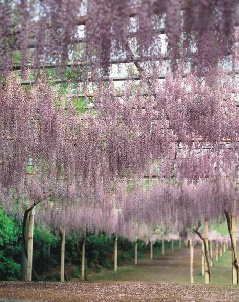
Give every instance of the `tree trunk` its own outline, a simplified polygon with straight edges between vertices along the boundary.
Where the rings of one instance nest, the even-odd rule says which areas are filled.
[[[117,235],[115,235],[114,242],[114,271],[117,271],[118,269],[117,260],[118,256],[117,241]]]
[[[154,243],[150,242],[150,258],[152,261],[153,257],[153,244]]]
[[[86,281],[86,265],[85,260],[86,244],[86,236],[84,235],[82,243],[82,281]]]
[[[237,230],[236,225],[236,214],[234,211],[231,216],[231,225],[232,243],[232,279],[232,284],[238,284],[238,267],[236,251],[236,244],[237,246],[236,239],[236,234]]]
[[[194,248],[192,239],[190,239],[190,283],[193,284],[194,282],[194,271],[193,267],[194,257]]]
[[[33,239],[34,225],[35,207],[33,207],[31,211],[29,213],[29,220],[28,237],[28,247],[27,252],[28,256],[27,263],[27,281],[32,281],[32,277],[33,259]]]
[[[213,241],[208,242],[210,243],[209,246],[210,260],[210,267],[213,267]]]
[[[174,240],[172,238],[171,243],[172,252],[174,252]]]
[[[204,237],[199,231],[199,229],[201,225],[200,221],[196,229],[193,229],[195,233],[199,236],[202,241],[203,246],[202,251],[203,256],[204,254],[204,268],[205,284],[208,284],[210,281],[210,272],[211,274],[210,267],[210,258],[208,244],[208,222],[209,221],[205,220],[204,227]],[[203,267],[202,269],[202,274],[203,272]]]
[[[61,242],[61,260],[60,281],[63,282],[65,281],[65,228],[64,228],[60,230]]]
[[[238,274],[239,268],[237,259],[236,248],[236,231],[237,233],[236,224],[236,212],[235,209],[230,217],[229,213],[226,211],[224,211],[226,218],[228,229],[231,241],[232,260],[232,284],[238,284]]]
[[[135,250],[135,257],[134,264],[137,265],[138,263],[138,242],[137,237],[134,244]]]
[[[204,237],[205,253],[205,284],[209,284],[210,282],[210,268],[209,257],[209,253],[208,236],[208,221],[205,221],[204,226]]]
[[[182,247],[182,243],[180,238],[179,240],[179,249],[183,248]]]

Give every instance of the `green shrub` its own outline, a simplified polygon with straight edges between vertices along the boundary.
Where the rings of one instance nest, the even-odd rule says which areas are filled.
[[[8,280],[12,281],[14,280],[18,280],[20,275],[20,261],[21,239],[21,228],[20,224],[15,221],[11,218],[7,216],[2,208],[0,206],[0,280]]]

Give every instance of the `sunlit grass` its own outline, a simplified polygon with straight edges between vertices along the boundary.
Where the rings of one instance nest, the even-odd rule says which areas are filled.
[[[98,273],[88,276],[88,281],[99,282],[111,281],[128,282],[148,282],[159,283],[163,282],[172,283],[181,283],[188,284],[190,283],[189,268],[189,247],[184,247],[180,250],[177,246],[174,252],[169,249],[166,250],[166,254],[163,256],[159,250],[154,255],[155,260],[150,260],[148,255],[145,255],[144,259],[139,260],[139,265],[129,264],[119,267],[117,272],[110,270],[104,270]],[[214,258],[214,265],[211,269],[211,284],[220,284],[231,285],[231,251],[227,250],[216,262]],[[201,263],[201,246],[199,245],[195,247],[194,270],[194,284],[204,284],[204,276],[202,276]]]

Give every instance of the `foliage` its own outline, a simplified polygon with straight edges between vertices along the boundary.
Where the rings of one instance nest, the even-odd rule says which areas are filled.
[[[211,225],[212,229],[213,229],[219,233],[220,234],[224,235],[228,235],[228,227],[226,221],[222,222],[218,224],[215,224],[215,223]]]
[[[0,2],[0,59],[1,80],[0,98],[0,195],[4,209],[13,213],[17,203],[18,217],[23,212],[27,199],[42,203],[37,219],[48,227],[58,229],[65,226],[68,232],[78,232],[86,228],[92,233],[106,232],[108,236],[116,233],[133,241],[136,237],[148,242],[155,235],[151,226],[161,224],[163,228],[162,233],[169,229],[176,233],[186,234],[185,230],[205,219],[219,220],[225,210],[231,212],[239,200],[235,190],[238,173],[238,143],[239,132],[237,107],[234,99],[239,89],[227,74],[218,69],[218,62],[227,55],[231,55],[238,42],[233,35],[236,18],[236,0],[202,1],[159,1],[115,1],[81,0],[63,1],[49,0],[43,1],[15,1],[11,6],[8,0]],[[35,257],[36,270],[46,269],[60,262],[56,252],[60,243],[48,233],[43,239],[43,231],[36,232],[37,250]],[[111,266],[112,243],[105,237],[91,235],[87,237],[88,253],[88,266]],[[120,61],[132,61],[137,69],[138,83],[129,79],[120,90],[115,89],[113,81],[108,80],[112,57]],[[75,89],[84,87],[86,96],[89,82],[93,86],[95,115],[85,109],[88,104],[84,98],[68,95]],[[28,62],[33,67],[36,80],[36,86],[24,89],[17,76],[5,76],[21,66],[21,79],[26,79]],[[80,263],[81,236],[79,236],[68,240],[69,250],[73,253],[67,255],[66,262]],[[160,39],[162,32],[167,34],[167,54],[169,69],[161,82],[161,74],[164,69],[162,50]],[[127,261],[132,255],[132,246],[119,257]],[[30,62],[28,44],[34,36],[34,46]],[[148,177],[154,176],[157,182],[143,180],[148,166]],[[62,83],[58,88],[51,83],[58,75]],[[84,37],[80,36],[76,24],[84,26]],[[83,80],[83,86],[71,86],[70,82]],[[81,48],[76,46],[80,39],[87,42]],[[50,262],[49,245],[55,255]],[[82,16],[82,10],[87,12],[87,16]],[[74,65],[76,58],[82,60]],[[16,198],[12,198],[13,187]],[[87,9],[81,6],[85,2]],[[28,165],[30,158],[33,165]]]
[[[59,264],[60,258],[60,238],[54,234],[48,229],[44,227],[37,226],[34,231],[34,250],[33,263],[34,271],[37,275],[39,274],[43,275],[48,273],[49,270]]]
[[[21,227],[18,222],[14,221],[12,218],[8,217],[0,206],[0,280],[18,280],[20,275],[20,261],[21,239]]]
[[[87,236],[86,241],[86,253],[87,263],[90,268],[95,266],[99,268],[102,267],[106,267],[110,268],[112,265],[112,259],[111,261],[112,253],[112,240],[107,236],[103,234],[99,234],[101,235],[95,235]]]
[[[60,266],[60,245],[59,238],[54,235],[40,229],[38,229],[35,234],[34,243],[34,268],[39,276],[43,275],[47,276],[47,280],[52,280],[59,279],[59,275],[54,268]],[[93,234],[88,235],[86,239],[86,250],[87,272],[94,271],[94,272],[99,271],[105,268],[112,269],[114,253],[113,248],[113,239],[105,234],[102,233],[97,235]],[[66,250],[65,261],[66,265],[73,266],[72,275],[74,277],[79,277],[81,274],[81,254],[82,234],[72,233],[66,237]],[[127,239],[120,236],[118,238],[118,265],[121,265],[132,262],[134,255],[134,244]],[[138,258],[142,258],[148,248],[139,239],[138,244]],[[47,242],[51,244],[51,254],[47,256]],[[51,269],[53,269],[54,274],[50,274]]]
[[[96,270],[108,267],[108,268],[112,267],[112,262],[113,244],[111,239],[107,236],[103,234],[96,235],[91,234],[86,237],[86,249],[87,269],[96,269]],[[77,276],[80,274],[81,264],[81,253],[82,235],[74,233],[68,235],[66,241],[66,263],[75,265],[79,268],[75,268],[74,272]]]
[[[154,58],[159,60],[162,56],[160,34],[167,33],[168,44],[167,46],[172,68],[178,63],[178,58],[184,63],[189,61],[196,70],[204,70],[216,65],[218,60],[232,51],[234,26],[237,20],[236,8],[237,0],[203,1],[183,1],[177,0],[145,1],[133,1],[127,0],[115,1],[107,0],[103,2],[95,0],[86,1],[74,0],[68,2],[63,1],[59,4],[57,0],[35,1],[23,3],[17,1],[11,6],[9,1],[1,1],[0,6],[0,34],[0,43],[4,46],[0,54],[0,68],[5,74],[12,69],[12,57],[17,45],[22,54],[21,60],[22,74],[26,71],[26,67],[29,58],[28,47],[34,36],[34,55],[32,61],[36,67],[49,63],[55,63],[58,67],[60,76],[67,77],[67,72],[62,74],[62,66],[72,63],[71,70],[80,60],[81,68],[74,68],[74,78],[78,78],[84,70],[85,81],[89,72],[98,71],[103,76],[108,75],[110,62],[112,55],[120,59],[125,59],[125,54],[130,55],[137,53],[137,57],[143,61]],[[78,42],[86,37],[87,45],[80,47]],[[81,14],[87,11],[87,17]],[[134,43],[133,52],[130,48]]]

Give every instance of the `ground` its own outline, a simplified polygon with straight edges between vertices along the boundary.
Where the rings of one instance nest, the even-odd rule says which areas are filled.
[[[105,270],[98,274],[88,275],[88,281],[84,283],[74,278],[74,282],[32,282],[28,283],[20,282],[0,282],[0,301],[18,301],[22,300],[58,302],[64,302],[69,301],[76,302],[98,301],[102,302],[107,301],[133,301],[194,302],[239,302],[239,287],[230,285],[231,280],[230,267],[230,251],[227,251],[225,255],[218,261],[212,269],[212,285],[197,284],[189,285],[189,248],[182,249],[178,249],[173,252],[168,251],[166,256],[159,256],[156,260],[145,259],[141,260],[137,266],[131,265],[120,267],[118,272],[112,272],[112,270]],[[200,271],[201,262],[200,249],[198,246],[195,255],[195,283],[203,283],[203,277]]]

